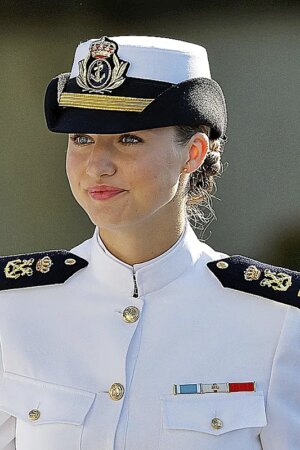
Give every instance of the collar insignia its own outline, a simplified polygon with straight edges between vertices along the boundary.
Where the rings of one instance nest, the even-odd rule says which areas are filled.
[[[89,52],[85,59],[79,62],[79,74],[76,78],[77,83],[84,91],[88,91],[90,93],[99,93],[110,92],[122,85],[125,80],[125,73],[129,66],[129,62],[127,62],[120,60],[117,54],[118,46],[119,45],[105,36],[100,39],[95,41],[90,45]]]

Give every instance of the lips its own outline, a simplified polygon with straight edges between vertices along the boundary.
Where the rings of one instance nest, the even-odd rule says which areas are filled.
[[[101,185],[99,186],[93,186],[88,188],[87,190],[91,198],[95,199],[96,200],[103,200],[111,198],[116,196],[121,193],[126,192],[125,190],[112,186],[105,185]]]
[[[116,187],[115,187],[107,185],[101,185],[97,186],[89,187],[88,190],[90,192],[119,192],[124,190]]]

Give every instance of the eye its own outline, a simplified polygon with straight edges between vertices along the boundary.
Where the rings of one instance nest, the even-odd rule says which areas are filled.
[[[72,142],[74,142],[75,145],[81,146],[89,144],[94,142],[92,138],[91,137],[87,135],[82,135],[76,134],[72,136],[71,134],[70,138]]]
[[[131,134],[124,134],[126,135],[121,135],[119,139],[119,142],[125,145],[129,145],[136,144],[143,142],[144,142],[143,139],[138,136]]]

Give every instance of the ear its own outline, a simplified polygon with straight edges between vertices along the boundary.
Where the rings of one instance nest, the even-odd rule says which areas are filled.
[[[187,145],[189,154],[189,158],[185,165],[184,173],[191,173],[197,170],[203,163],[207,154],[209,147],[209,139],[205,133],[196,132]]]

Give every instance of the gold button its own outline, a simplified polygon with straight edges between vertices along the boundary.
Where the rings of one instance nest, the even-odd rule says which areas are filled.
[[[220,269],[226,269],[230,266],[229,265],[227,262],[223,261],[220,261],[215,265]]]
[[[38,420],[40,417],[40,411],[36,409],[32,409],[34,410],[29,411],[28,416],[29,420],[34,421]]]
[[[121,400],[124,395],[124,388],[122,384],[118,383],[113,383],[110,388],[109,391],[110,398],[113,400]]]
[[[69,258],[67,259],[63,262],[67,265],[72,265],[76,264],[76,260],[73,258]]]
[[[129,306],[125,308],[123,312],[123,318],[125,322],[129,323],[133,323],[137,321],[139,317],[140,313],[140,312],[138,308],[134,306]]]
[[[223,423],[221,419],[217,418],[213,418],[211,422],[211,426],[216,430],[221,429],[223,427]]]

